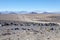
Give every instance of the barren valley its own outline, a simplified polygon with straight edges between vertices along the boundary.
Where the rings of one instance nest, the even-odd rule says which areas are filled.
[[[60,14],[0,14],[0,40],[60,40]]]

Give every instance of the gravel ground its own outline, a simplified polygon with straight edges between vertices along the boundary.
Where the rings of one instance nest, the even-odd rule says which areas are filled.
[[[60,40],[60,26],[0,26],[0,40]]]

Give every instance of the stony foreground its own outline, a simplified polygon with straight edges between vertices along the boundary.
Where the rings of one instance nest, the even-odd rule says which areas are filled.
[[[52,25],[54,23],[50,23],[52,24],[50,25],[44,24],[46,25],[40,24],[42,25],[36,25],[40,23],[28,23],[30,22],[26,23],[19,24],[17,23],[13,23],[9,24],[11,23],[7,24],[9,22],[1,22],[2,25],[0,25],[0,40],[60,40],[60,25],[55,25],[57,24]],[[24,26],[24,24],[25,24],[25,25]],[[26,26],[26,24],[27,24],[27,25]],[[32,24],[33,24],[33,25],[32,26]]]

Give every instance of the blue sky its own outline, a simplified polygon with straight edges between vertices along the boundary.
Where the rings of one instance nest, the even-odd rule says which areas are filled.
[[[60,11],[60,0],[0,0],[0,11],[56,11],[54,12]]]

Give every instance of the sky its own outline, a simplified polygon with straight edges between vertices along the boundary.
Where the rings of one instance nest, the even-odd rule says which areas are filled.
[[[44,11],[55,12],[60,11],[60,0],[0,0],[0,11]]]

